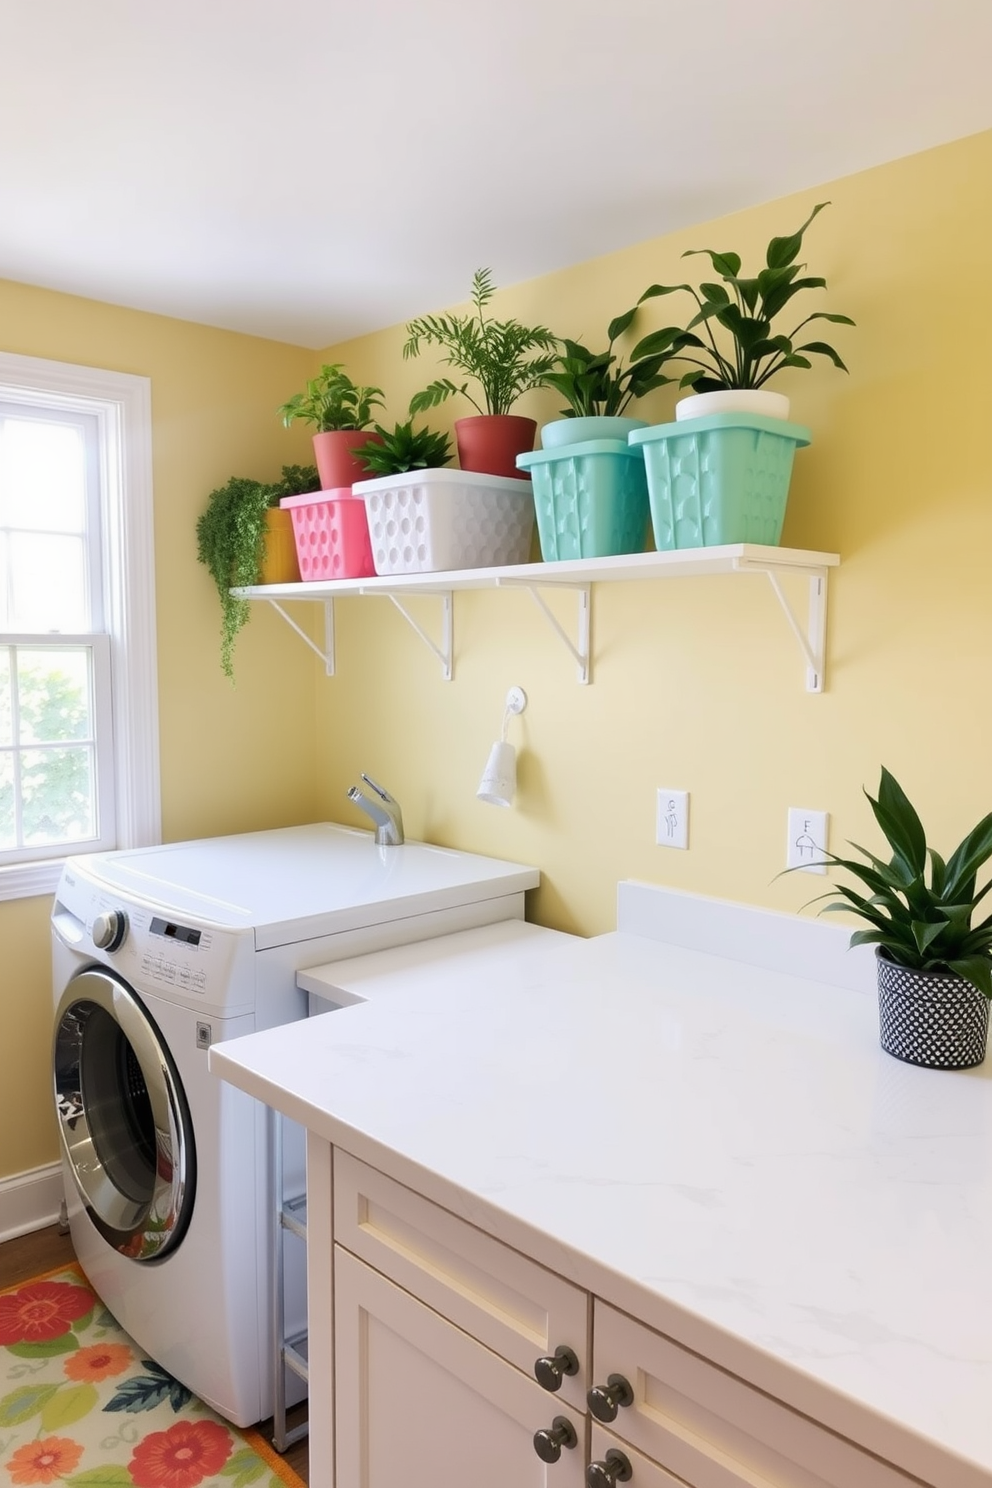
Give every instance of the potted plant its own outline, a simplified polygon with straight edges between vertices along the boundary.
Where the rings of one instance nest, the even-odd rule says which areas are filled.
[[[545,449],[582,442],[591,439],[616,438],[626,440],[631,429],[646,426],[646,421],[624,415],[630,404],[653,390],[677,380],[662,374],[661,368],[677,353],[678,343],[647,355],[635,355],[626,367],[614,351],[615,343],[633,324],[639,310],[636,306],[610,322],[607,329],[608,343],[606,351],[594,352],[579,342],[562,338],[563,351],[557,358],[554,368],[544,380],[568,402],[561,418],[541,427],[541,442]]]
[[[371,427],[374,407],[382,406],[382,391],[379,387],[356,385],[344,370],[342,364],[324,364],[315,378],[308,381],[304,391],[296,394],[277,410],[287,428],[297,419],[316,425],[313,438],[314,450],[322,490],[348,486],[363,473],[355,452],[377,436]]]
[[[764,388],[770,379],[786,367],[811,368],[810,355],[824,356],[844,372],[848,370],[835,349],[819,339],[797,343],[796,339],[813,320],[855,325],[848,316],[818,310],[806,316],[788,334],[773,329],[773,324],[798,293],[827,287],[824,278],[803,276],[805,265],[797,263],[806,229],[829,203],[819,203],[795,234],[772,238],[766,249],[765,266],[753,277],[741,277],[741,256],[731,251],[689,250],[682,256],[707,256],[722,283],[652,285],[640,296],[639,305],[652,298],[686,290],[696,302],[697,312],[683,332],[672,326],[644,337],[634,349],[634,357],[675,354],[691,366],[679,383],[695,392],[677,406],[677,418],[694,417],[730,409],[764,413],[774,417],[789,418],[789,399]],[[715,329],[723,331],[722,346]]]
[[[468,380],[459,384],[449,378],[438,378],[411,400],[410,414],[425,412],[459,393],[477,409],[477,415],[455,420],[455,435],[461,469],[519,479],[514,459],[519,452],[532,449],[537,421],[510,414],[510,410],[524,393],[544,385],[554,365],[558,339],[544,327],[525,327],[515,320],[489,319],[486,309],[495,292],[490,269],[481,268],[474,274],[471,297],[473,311],[467,315],[449,314],[423,316],[408,323],[404,358],[418,356],[424,344],[443,348],[442,361],[465,374]],[[478,386],[481,402],[469,390],[470,382]]]
[[[381,476],[405,473],[415,470],[443,467],[452,460],[450,438],[447,434],[424,427],[414,430],[412,417],[405,423],[397,423],[391,432],[376,424],[377,441],[363,448],[358,457],[366,475]]]
[[[370,478],[356,482],[352,492],[364,502],[375,573],[386,575],[508,565],[528,561],[534,522],[534,505],[529,487],[520,481],[483,472],[445,469],[451,457],[449,436],[426,428],[415,430],[411,419],[390,431],[377,425],[380,442],[366,447],[361,454]]]
[[[877,800],[865,793],[891,852],[888,862],[853,843],[863,862],[824,853],[825,862],[853,874],[861,888],[838,885],[822,898],[832,899],[821,912],[852,911],[870,927],[852,933],[851,945],[876,945],[881,1046],[901,1060],[931,1068],[965,1068],[980,1064],[985,1057],[992,983],[992,915],[973,924],[976,909],[992,887],[992,879],[977,889],[977,873],[992,856],[992,812],[984,817],[964,838],[946,861],[928,846],[920,817],[893,776],[883,766]]]
[[[250,617],[249,603],[230,594],[231,588],[250,587],[263,582],[297,582],[300,577],[290,519],[279,508],[282,497],[320,489],[317,469],[312,466],[283,466],[280,481],[271,484],[236,476],[210,494],[207,505],[196,522],[198,560],[208,568],[218,591],[222,612],[221,641],[221,663],[223,671],[233,682],[233,648],[237,634]]]

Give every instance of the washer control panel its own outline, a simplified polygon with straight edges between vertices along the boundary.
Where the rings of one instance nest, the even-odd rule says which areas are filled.
[[[64,870],[52,922],[64,942],[77,951],[94,950],[139,991],[170,993],[173,999],[224,1013],[247,1000],[246,987],[253,986],[253,977],[234,976],[238,967],[247,972],[254,960],[254,935],[250,928],[242,930],[214,926],[189,918],[173,918],[163,906],[154,908],[130,897],[126,902],[83,874]]]

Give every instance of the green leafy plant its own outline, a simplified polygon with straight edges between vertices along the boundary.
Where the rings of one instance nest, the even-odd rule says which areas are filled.
[[[765,267],[753,277],[742,277],[740,255],[707,249],[689,250],[683,256],[706,255],[723,283],[705,282],[698,285],[651,285],[637,303],[685,290],[695,299],[698,310],[684,331],[672,326],[648,335],[634,348],[634,357],[673,353],[694,366],[680,379],[683,387],[691,386],[696,392],[760,388],[785,367],[811,368],[810,355],[825,356],[840,370],[848,370],[835,349],[821,340],[797,343],[796,338],[814,320],[854,326],[854,322],[846,315],[817,311],[804,318],[787,334],[773,333],[773,323],[799,292],[827,287],[824,278],[803,276],[804,265],[797,262],[806,229],[827,203],[819,203],[798,231],[788,236],[773,238],[767,246]],[[719,327],[729,339],[729,346],[722,349],[714,330]]]
[[[852,911],[871,927],[852,934],[851,945],[875,944],[899,966],[922,970],[954,972],[992,998],[992,915],[973,926],[974,911],[992,887],[992,878],[978,891],[977,872],[992,856],[992,812],[984,817],[964,838],[946,862],[928,845],[920,818],[895,778],[883,766],[877,800],[864,792],[892,853],[887,863],[856,843],[849,844],[865,859],[864,863],[824,853],[825,862],[853,874],[867,892],[840,885],[821,897],[843,896],[824,906],[821,912]]]
[[[198,518],[196,529],[199,561],[207,567],[216,586],[222,610],[221,643],[221,664],[224,672],[233,682],[233,648],[237,635],[250,618],[250,603],[231,594],[230,589],[255,585],[259,580],[263,555],[266,512],[285,496],[320,490],[319,478],[315,466],[283,466],[280,480],[274,484],[241,477],[233,477],[223,486],[210,493],[207,506]]]
[[[677,380],[661,373],[661,369],[676,352],[675,347],[634,358],[626,367],[613,351],[615,343],[631,326],[637,314],[636,307],[611,321],[607,329],[608,345],[605,352],[594,353],[579,342],[562,338],[564,353],[557,358],[554,370],[547,375],[544,381],[566,399],[569,406],[561,411],[563,417],[621,416],[630,403],[658,387]]]
[[[392,432],[379,425],[375,425],[378,442],[367,444],[354,453],[371,476],[382,476],[422,469],[443,467],[450,462],[452,455],[449,435],[425,427],[414,431],[412,418],[404,423],[397,422]]]
[[[505,415],[525,392],[544,385],[556,361],[557,338],[545,327],[526,327],[514,320],[497,321],[487,317],[486,308],[495,293],[490,269],[480,268],[473,277],[471,298],[475,313],[424,316],[407,323],[407,340],[402,351],[405,359],[419,355],[422,345],[437,345],[445,351],[442,361],[467,375],[480,388],[481,403],[468,391],[469,381],[459,384],[448,378],[437,379],[411,399],[410,411],[413,415],[434,407],[456,394],[464,395],[480,414]]]
[[[297,420],[314,424],[318,433],[339,430],[365,430],[372,423],[373,409],[382,405],[382,391],[379,387],[356,385],[340,364],[324,364],[317,377],[307,382],[305,391],[295,395],[279,408],[278,412],[287,427]]]

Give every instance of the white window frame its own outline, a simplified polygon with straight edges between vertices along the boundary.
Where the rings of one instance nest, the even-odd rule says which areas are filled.
[[[153,845],[161,840],[160,776],[151,445],[151,382],[147,377],[0,352],[0,399],[7,403],[89,412],[97,418],[101,472],[101,551],[104,628],[110,639],[114,745],[113,798],[117,848]],[[0,865],[0,900],[46,894],[56,888],[67,850],[62,856],[31,862]],[[54,644],[62,637],[53,635],[43,638]]]

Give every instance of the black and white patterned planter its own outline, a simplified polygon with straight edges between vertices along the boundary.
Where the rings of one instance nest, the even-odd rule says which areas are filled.
[[[880,1043],[886,1052],[903,1061],[929,1068],[960,1069],[977,1066],[985,1059],[989,1020],[989,1000],[976,988],[955,974],[901,967],[877,951]]]

